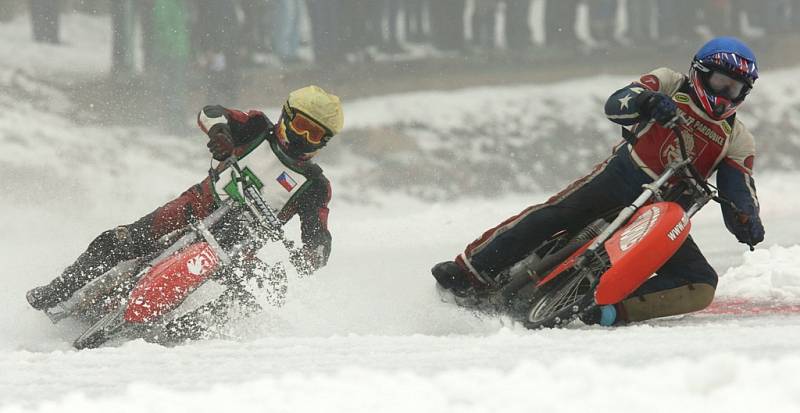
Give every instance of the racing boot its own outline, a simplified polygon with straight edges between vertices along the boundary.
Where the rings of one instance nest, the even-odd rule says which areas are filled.
[[[468,291],[472,286],[468,272],[468,271],[453,261],[445,261],[437,264],[430,270],[439,285],[443,288],[452,292],[457,295],[462,295]]]
[[[93,279],[105,272],[105,266],[92,266],[88,261],[94,261],[89,254],[85,253],[79,257],[77,261],[66,269],[63,273],[48,284],[34,288],[27,292],[26,299],[33,308],[39,310],[47,310],[67,300],[77,291]]]
[[[578,317],[585,325],[599,325],[607,327],[615,325],[619,322],[618,317],[617,310],[614,305],[600,305],[590,309]]]
[[[437,281],[437,290],[442,301],[448,303],[453,303],[459,306],[487,313],[493,313],[498,310],[497,304],[492,301],[490,295],[490,291],[487,285],[480,281],[477,276],[465,269],[459,262],[450,261],[446,261],[435,265],[431,271],[434,277]]]
[[[26,294],[26,298],[31,307],[38,310],[46,310],[53,307],[62,301],[57,291],[53,287],[48,284],[43,286],[36,287],[30,290]]]
[[[131,250],[129,246],[129,235],[126,227],[122,226],[102,233],[94,239],[85,252],[79,256],[77,260],[47,285],[37,287],[27,292],[26,299],[32,307],[38,310],[47,310],[67,300],[76,292],[92,280],[101,275],[124,259],[132,258]]]

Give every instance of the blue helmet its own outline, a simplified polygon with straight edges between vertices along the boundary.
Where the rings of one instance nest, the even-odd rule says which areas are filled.
[[[690,71],[691,84],[703,108],[710,117],[719,120],[724,119],[734,114],[737,108],[743,101],[752,88],[758,76],[756,57],[750,48],[741,41],[732,37],[718,37],[708,42],[700,48],[694,57]]]

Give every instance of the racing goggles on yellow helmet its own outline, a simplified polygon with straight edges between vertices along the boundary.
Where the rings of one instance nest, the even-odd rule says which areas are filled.
[[[303,152],[311,152],[323,146],[330,140],[333,135],[332,131],[301,111],[290,107],[287,102],[283,107],[283,125],[287,138],[291,143],[303,147]]]

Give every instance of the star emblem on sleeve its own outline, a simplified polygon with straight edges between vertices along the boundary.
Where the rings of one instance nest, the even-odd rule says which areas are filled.
[[[620,110],[627,109],[629,109],[629,102],[632,98],[633,97],[631,94],[627,94],[625,97],[618,99],[620,103]]]

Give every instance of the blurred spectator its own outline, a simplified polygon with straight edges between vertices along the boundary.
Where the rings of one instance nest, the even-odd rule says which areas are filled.
[[[399,32],[398,19],[402,0],[372,0],[365,4],[367,14],[367,18],[365,22],[368,39],[367,45],[371,46],[375,44],[381,52],[392,54],[396,54],[406,52],[399,42]]]
[[[424,20],[425,12],[428,6],[428,0],[406,0],[404,3],[405,18],[406,38],[407,42],[414,42],[418,43],[426,41]]]
[[[275,17],[272,21],[272,40],[273,50],[277,56],[283,63],[288,64],[296,63],[300,60],[297,53],[300,43],[300,21],[301,5],[300,0],[277,0],[277,8],[274,15]]]
[[[135,16],[133,0],[111,0],[112,38],[112,75],[126,77],[134,71],[134,46],[133,37]]]
[[[615,41],[617,7],[618,0],[592,0],[587,2],[589,7],[589,22],[592,39],[596,41],[600,47],[608,47]]]
[[[732,25],[730,0],[706,0],[703,13],[705,22],[711,32],[708,36],[709,37],[731,34]]]
[[[358,42],[360,47],[380,46],[383,38],[383,26],[382,21],[383,5],[382,0],[341,0],[347,3],[353,3],[344,15],[351,16],[349,20],[351,26],[357,26],[362,32],[364,37],[361,42]]]
[[[699,8],[703,5],[695,0],[658,0],[658,9],[657,11],[659,39],[662,45],[685,45],[697,43],[697,17]]]
[[[761,35],[766,25],[766,12],[769,0],[756,1],[748,0],[732,0],[732,12],[734,23],[734,29],[736,34],[741,37],[751,37]],[[742,24],[742,18],[746,19],[747,25]]]
[[[29,6],[33,36],[33,39],[38,42],[58,44],[60,42],[59,33],[60,1],[52,0],[29,0]]]
[[[790,6],[791,10],[791,26],[796,33],[800,28],[800,0],[791,0]]]
[[[340,0],[339,27],[339,34],[340,46],[344,54],[352,61],[362,62],[371,60],[369,56],[366,52],[367,47],[379,44],[380,29],[379,22],[375,20],[373,9],[378,9],[379,3],[368,0]]]
[[[774,32],[789,32],[792,28],[792,0],[771,0],[770,3],[771,6],[768,11],[768,19],[767,28],[775,28]]]
[[[494,49],[496,40],[495,38],[496,16],[498,0],[475,0],[473,9],[473,13],[471,21],[472,25],[472,45],[481,49]]]
[[[22,13],[25,9],[29,7],[28,5],[24,3],[17,0],[0,0],[0,22],[4,23],[12,20],[16,16]]]
[[[505,30],[507,47],[512,50],[519,51],[524,51],[532,48],[532,31],[529,23],[531,0],[505,0]]]
[[[204,85],[207,91],[207,99],[209,103],[220,104],[224,106],[235,106],[239,93],[241,32],[235,4],[232,0],[195,0],[197,7],[197,20],[193,33],[198,50],[199,61],[206,74]]]
[[[156,111],[159,115],[160,122],[169,132],[182,132],[184,128],[184,118],[187,114],[186,107],[186,72],[190,46],[189,39],[187,11],[183,0],[154,0],[152,12],[153,67],[155,71],[157,94],[160,98]]]
[[[655,14],[656,0],[629,0],[626,2],[627,14],[627,37],[636,45],[645,45],[651,42],[652,38],[652,22]]]
[[[576,13],[579,0],[545,0],[545,42],[548,47],[554,47],[573,48],[578,45],[578,41],[575,30],[576,20]]]
[[[243,21],[241,25],[241,42],[244,52],[241,58],[249,63],[256,61],[259,54],[263,55],[269,52],[271,44],[270,33],[270,24],[272,19],[268,18],[275,7],[275,3],[268,0],[240,0],[240,6],[242,11]]]
[[[342,0],[306,0],[310,22],[312,38],[312,45],[314,53],[314,58],[316,63],[323,66],[335,66],[345,61],[345,57],[341,45],[339,20],[342,3]]]
[[[153,59],[153,42],[154,44],[153,35],[153,14],[154,0],[138,0],[134,2],[135,10],[141,27],[142,49],[143,66],[145,71],[148,72],[155,69]],[[194,42],[190,45],[195,48]]]
[[[464,19],[466,4],[466,0],[432,0],[430,4],[431,35],[434,46],[441,50],[450,51],[463,51],[465,44],[464,33]]]
[[[399,31],[398,20],[401,0],[383,0],[383,15],[386,21],[382,46],[382,51],[392,54],[404,53],[405,49],[399,44]]]

